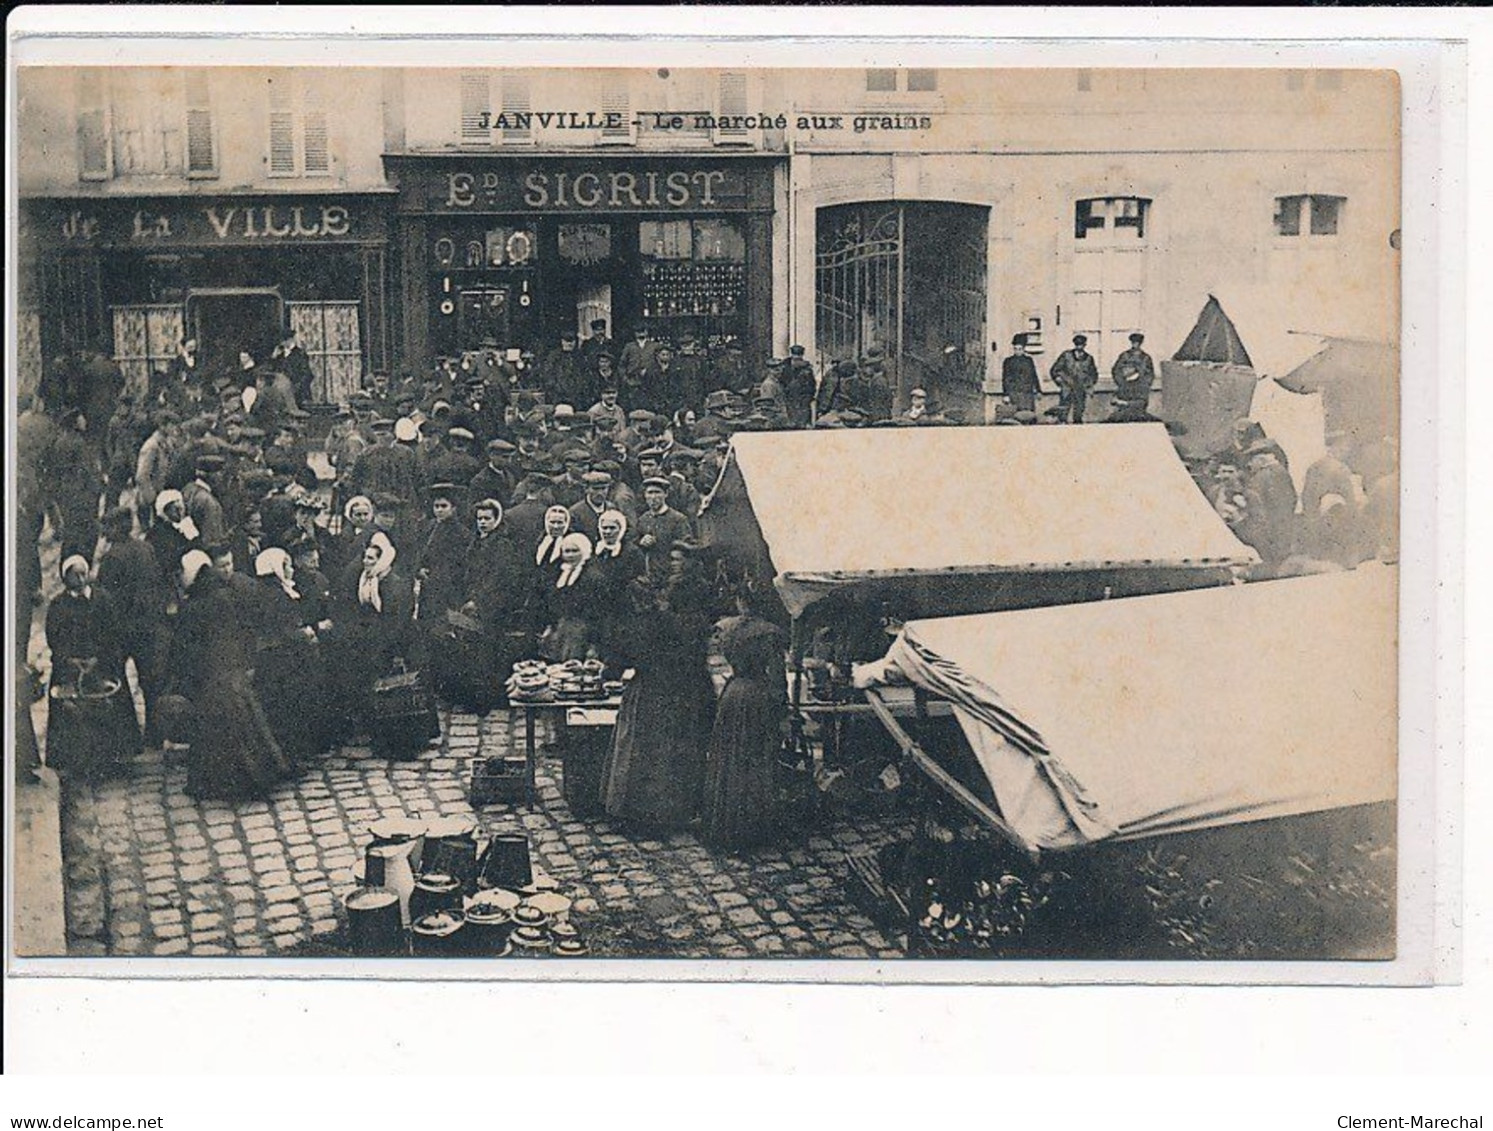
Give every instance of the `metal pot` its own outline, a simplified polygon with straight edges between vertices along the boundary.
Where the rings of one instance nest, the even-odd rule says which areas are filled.
[[[427,873],[416,879],[410,901],[411,916],[415,920],[443,911],[449,911],[460,917],[462,913],[462,895],[461,884],[455,877],[445,873]]]
[[[548,955],[552,945],[550,937],[542,928],[532,927],[517,927],[510,937],[514,957],[542,957]]]
[[[415,919],[411,929],[412,952],[418,957],[455,957],[461,954],[464,944],[465,919],[459,912],[444,910]]]
[[[477,826],[474,820],[454,817],[433,819],[427,826],[425,836],[425,871],[451,874],[459,880],[464,890],[473,890],[477,872]]]
[[[374,845],[402,846],[406,848],[406,855],[409,860],[412,874],[418,874],[423,870],[434,870],[423,867],[423,854],[425,842],[426,822],[418,818],[400,816],[379,818],[370,824],[369,829]]]
[[[395,892],[398,898],[402,928],[408,928],[411,921],[410,901],[415,885],[415,879],[409,859],[411,842],[400,844],[388,843],[382,844],[376,843],[369,845],[365,852],[364,883],[369,887],[382,887]]]
[[[481,881],[488,886],[516,890],[526,887],[534,880],[528,840],[523,833],[498,833],[493,836],[483,857],[479,873]]]
[[[479,904],[469,905],[465,912],[465,949],[471,955],[481,957],[500,956],[508,951],[510,937],[514,929],[514,924],[507,910],[496,904]]]
[[[373,887],[354,890],[344,900],[351,949],[356,956],[365,957],[392,956],[407,953],[400,913],[400,901],[396,893],[386,888]]]

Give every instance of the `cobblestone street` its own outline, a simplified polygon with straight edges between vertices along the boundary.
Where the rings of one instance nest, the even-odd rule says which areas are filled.
[[[264,801],[234,805],[195,801],[184,794],[186,751],[149,751],[118,781],[65,793],[62,816],[69,954],[84,956],[204,956],[338,953],[341,899],[350,890],[370,822],[384,816],[472,816],[467,788],[472,758],[523,745],[522,716],[499,710],[486,717],[443,712],[443,737],[416,760],[392,763],[354,747],[330,756]],[[894,958],[904,951],[844,897],[845,854],[880,846],[907,833],[906,818],[883,817],[825,824],[798,838],[746,856],[714,854],[690,834],[659,841],[629,838],[602,821],[575,819],[560,792],[561,760],[546,740],[535,807],[493,805],[475,812],[487,832],[522,830],[529,836],[534,859],[574,899],[573,918],[597,956]],[[552,737],[541,722],[540,739]]]

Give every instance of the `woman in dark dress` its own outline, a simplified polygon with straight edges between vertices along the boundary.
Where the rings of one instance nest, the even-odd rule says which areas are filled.
[[[258,603],[255,686],[278,741],[288,759],[302,766],[330,746],[324,666],[313,608],[296,585],[294,567],[289,553],[278,546],[263,550],[254,560],[254,571],[260,585],[261,599]]]
[[[183,559],[181,575],[186,597],[181,606],[172,651],[172,690],[192,703],[194,720],[186,790],[192,797],[237,800],[261,797],[293,771],[275,735],[254,687],[253,671],[255,639],[251,624],[246,624],[242,600],[212,568],[208,554],[193,549]]]
[[[394,567],[396,551],[387,534],[375,533],[358,561],[345,569],[336,592],[338,640],[335,660],[339,707],[356,731],[367,728],[374,722],[373,698],[374,682],[397,672],[397,660],[414,669],[411,652],[414,641],[413,600],[412,586]]]
[[[156,519],[146,534],[146,541],[154,553],[162,576],[170,580],[179,574],[182,557],[189,549],[200,546],[200,534],[193,520],[186,513],[182,493],[175,489],[165,489],[157,495],[154,506]]]
[[[571,532],[559,540],[561,554],[558,569],[551,567],[554,580],[545,591],[548,627],[545,638],[546,654],[559,661],[586,659],[590,652],[595,626],[604,608],[607,594],[601,579],[591,567],[592,550],[589,538],[580,532]]]
[[[645,573],[645,561],[643,553],[628,537],[628,519],[621,510],[607,510],[598,517],[599,535],[593,547],[591,568],[607,585],[620,595],[630,583]]]
[[[635,674],[625,690],[602,776],[601,797],[608,814],[620,822],[660,831],[683,828],[698,814],[703,790],[707,746],[714,718],[715,698],[706,658],[711,619],[709,590],[687,548],[677,547],[671,552],[669,577],[660,591],[640,590],[648,595],[634,620],[629,649]]]
[[[718,701],[707,763],[702,832],[704,840],[716,849],[740,849],[763,843],[774,834],[776,821],[774,769],[782,747],[786,700],[782,631],[770,622],[748,617],[734,625],[723,637],[720,647],[733,672]]]
[[[94,778],[106,776],[142,750],[142,735],[126,679],[119,619],[112,596],[91,584],[87,559],[73,554],[62,562],[61,573],[64,589],[49,606],[44,627],[52,665],[46,752],[47,764],[61,775]]]
[[[363,552],[371,538],[381,528],[376,524],[374,503],[368,496],[358,495],[348,500],[343,509],[343,521],[337,536],[327,544],[328,558],[326,565],[331,576],[337,577],[357,563],[361,562]]]

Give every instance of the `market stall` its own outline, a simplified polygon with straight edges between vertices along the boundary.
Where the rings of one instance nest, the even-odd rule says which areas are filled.
[[[987,825],[1028,854],[1079,849],[1107,840],[1144,838],[1393,801],[1396,795],[1396,570],[1373,562],[1349,572],[1079,606],[916,621],[905,626],[882,661],[857,670],[857,683],[915,767]],[[957,773],[908,734],[881,701],[885,684],[909,683],[921,693],[949,702],[977,772]]]

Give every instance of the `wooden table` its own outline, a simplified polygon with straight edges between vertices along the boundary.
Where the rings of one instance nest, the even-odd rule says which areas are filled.
[[[536,720],[542,712],[560,712],[564,725],[586,727],[609,727],[614,725],[621,702],[620,695],[601,699],[571,700],[510,701],[510,706],[523,709],[524,715],[524,739],[526,803],[532,805],[536,796],[536,778],[539,755],[536,734]]]

